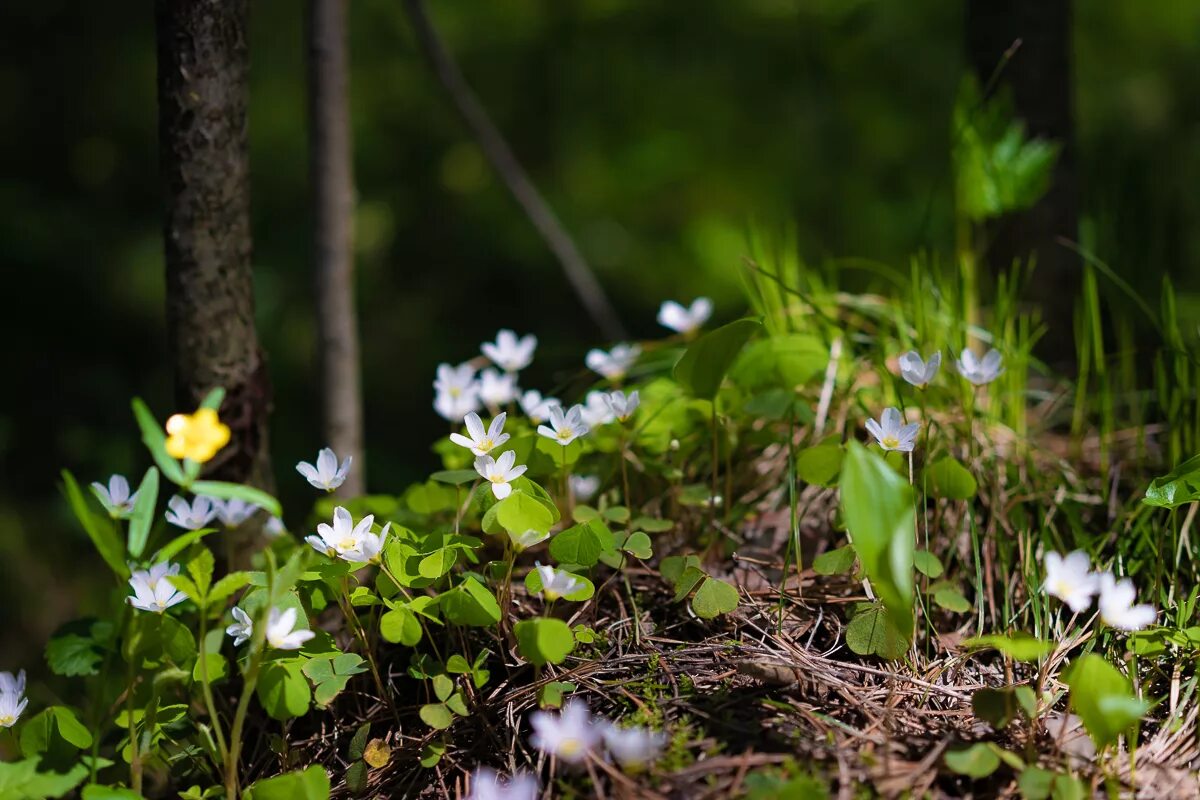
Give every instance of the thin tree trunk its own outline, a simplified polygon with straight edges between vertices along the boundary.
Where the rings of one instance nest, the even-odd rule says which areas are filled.
[[[1060,237],[1077,242],[1079,217],[1072,72],[1072,0],[969,0],[966,13],[967,45],[970,62],[982,85],[990,79],[1018,39],[1020,44],[1003,65],[994,86],[1010,88],[1017,114],[1026,124],[1028,134],[1056,141],[1062,146],[1048,192],[1036,205],[1022,212],[1007,215],[988,226],[989,247],[984,257],[994,268],[1008,268],[1014,259],[1037,258],[1030,299],[1038,302],[1050,331],[1038,348],[1047,360],[1061,363],[1073,359],[1073,309],[1081,283],[1080,257],[1057,241]]]
[[[355,463],[338,494],[355,497],[365,491],[365,474],[359,344],[353,282],[353,216],[355,203],[348,101],[347,0],[308,0],[310,158],[318,341],[325,440],[339,457],[352,456]]]
[[[247,36],[248,0],[156,0],[160,164],[164,189],[167,325],[179,409],[194,409],[209,390],[220,385],[228,391],[220,415],[233,431],[231,441],[207,468],[212,476],[272,489],[268,441],[270,381],[255,329],[249,203],[249,165],[247,135],[248,57]]]

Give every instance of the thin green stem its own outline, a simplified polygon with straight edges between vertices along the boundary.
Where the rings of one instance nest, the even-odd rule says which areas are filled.
[[[349,575],[343,576],[341,602],[346,619],[368,662],[377,690],[380,694],[381,698],[388,706],[399,725],[399,714],[383,681],[376,658],[365,631],[354,609],[349,590]]]
[[[212,725],[221,761],[217,768],[223,769],[223,763],[227,758],[228,746],[225,739],[222,726],[216,710],[214,698],[211,689],[207,665],[206,639],[207,615],[207,606],[202,604],[199,609],[199,630],[198,661],[203,697]]]

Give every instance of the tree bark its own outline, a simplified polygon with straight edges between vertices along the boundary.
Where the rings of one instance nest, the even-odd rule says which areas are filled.
[[[209,390],[220,385],[228,392],[219,414],[231,429],[231,441],[206,468],[211,476],[272,489],[268,432],[270,381],[255,329],[252,271],[247,113],[249,59],[247,41],[248,0],[156,0],[160,165],[164,188],[167,326],[175,377],[176,401],[181,409],[194,409]]]
[[[1039,303],[1050,333],[1039,344],[1039,351],[1049,361],[1063,363],[1074,358],[1073,313],[1081,282],[1081,266],[1077,255],[1056,241],[1059,237],[1078,241],[1078,186],[1072,88],[1072,0],[968,0],[966,16],[967,46],[971,65],[983,86],[995,75],[994,88],[1009,87],[1017,114],[1026,124],[1028,134],[1056,141],[1062,146],[1047,194],[1036,204],[1023,212],[1009,214],[988,226],[989,247],[983,257],[995,270],[1009,267],[1015,259],[1037,258],[1030,299]],[[1018,39],[1020,43],[1006,63],[1005,55]]]
[[[339,457],[353,456],[353,467],[338,493],[344,496],[359,496],[365,491],[365,474],[359,344],[354,293],[353,218],[355,201],[348,102],[347,0],[308,0],[310,171],[313,211],[313,238],[319,360],[325,441]]]

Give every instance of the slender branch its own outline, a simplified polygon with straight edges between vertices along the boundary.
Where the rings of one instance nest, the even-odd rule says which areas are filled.
[[[589,314],[605,336],[611,339],[625,338],[625,331],[614,308],[579,249],[517,159],[511,148],[466,80],[461,70],[440,38],[429,16],[423,0],[402,0],[405,10],[411,22],[420,48],[429,66],[491,165],[560,263],[570,284]]]

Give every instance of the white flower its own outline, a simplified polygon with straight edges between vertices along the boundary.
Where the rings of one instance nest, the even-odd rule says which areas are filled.
[[[515,774],[506,782],[502,782],[497,773],[487,767],[478,767],[471,777],[471,791],[465,800],[535,800],[538,792],[537,780],[532,776],[524,773]]]
[[[569,478],[569,483],[571,491],[577,500],[585,502],[593,497],[600,488],[600,478],[594,475],[590,476],[578,475],[572,474]]]
[[[638,392],[634,390],[627,395],[622,391],[618,390],[604,395],[604,399],[611,411],[618,421],[625,422],[629,420],[637,408],[640,401]]]
[[[463,418],[465,414],[477,411],[480,407],[480,386],[477,382],[472,384],[466,389],[458,392],[440,391],[436,394],[434,402],[434,409],[441,417],[452,422]]]
[[[958,372],[966,379],[974,385],[985,385],[995,380],[1003,371],[1002,357],[999,351],[991,348],[980,360],[970,348],[964,348],[957,363]]]
[[[215,500],[214,505],[217,517],[226,528],[236,528],[255,514],[260,510],[258,505],[236,498],[231,498],[225,501]]]
[[[319,451],[315,466],[307,462],[301,462],[296,465],[297,471],[315,488],[322,489],[328,492],[332,492],[343,484],[346,479],[352,463],[352,456],[346,456],[339,466],[337,457],[333,450],[327,447]]]
[[[380,563],[381,553],[390,529],[390,522],[385,524],[381,532],[377,534],[369,531],[364,532],[361,536],[356,547],[340,554],[343,560],[353,563]]]
[[[1043,586],[1045,592],[1063,602],[1075,613],[1085,610],[1090,604],[1093,596],[1098,589],[1096,575],[1090,571],[1090,559],[1084,551],[1076,550],[1064,557],[1056,552],[1047,552],[1044,557],[1046,576]]]
[[[917,387],[922,387],[930,383],[939,372],[941,361],[941,351],[936,351],[929,357],[928,361],[924,361],[916,350],[912,350],[901,355],[898,360],[901,375],[904,380]]]
[[[304,629],[296,629],[297,617],[297,612],[294,607],[290,607],[285,610],[272,606],[269,613],[266,632],[266,641],[273,648],[284,650],[296,650],[315,635],[312,631]]]
[[[504,499],[512,493],[510,482],[523,474],[528,469],[526,465],[514,466],[516,455],[515,451],[510,450],[505,452],[497,460],[489,455],[477,457],[474,463],[475,469],[482,477],[490,482],[494,496],[498,499]]]
[[[1112,574],[1106,572],[1099,575],[1099,610],[1101,619],[1109,626],[1124,631],[1138,631],[1154,623],[1156,618],[1155,608],[1148,604],[1135,604],[1136,594],[1133,582],[1127,578],[1118,581]]]
[[[666,301],[661,305],[656,320],[663,326],[682,334],[692,334],[702,326],[708,320],[712,313],[713,307],[711,300],[705,297],[701,297],[694,300],[688,309],[674,301]]]
[[[642,727],[620,728],[612,724],[603,726],[603,738],[609,752],[623,767],[641,767],[649,764],[657,758],[666,742],[665,734],[654,732]]]
[[[889,407],[884,410],[880,423],[871,418],[864,425],[877,441],[883,450],[910,452],[914,449],[917,435],[920,429],[920,424],[916,422],[902,425],[902,418],[897,408]]]
[[[226,634],[234,638],[234,647],[239,646],[252,638],[253,632],[253,622],[247,613],[239,607],[234,606],[232,610],[234,622],[226,627]]]
[[[374,521],[373,515],[367,515],[355,526],[351,514],[345,507],[335,507],[332,526],[326,523],[318,524],[317,534],[306,537],[305,541],[318,551],[331,557],[344,557],[349,552],[359,550],[364,537],[369,533]]]
[[[132,512],[137,500],[137,492],[130,493],[130,484],[125,477],[118,474],[111,475],[107,487],[103,483],[93,482],[90,486],[93,492],[112,518],[126,518]]]
[[[512,330],[503,329],[498,332],[495,343],[487,342],[481,345],[482,352],[491,362],[507,372],[517,372],[525,368],[531,363],[537,343],[537,336],[529,335],[518,338]]]
[[[550,411],[550,425],[540,425],[537,430],[539,434],[555,441],[564,446],[569,444],[577,438],[586,435],[589,431],[589,427],[584,423],[582,418],[583,410],[581,406],[575,405],[565,412],[560,406],[554,406]]]
[[[607,393],[599,391],[592,391],[587,394],[584,403],[581,407],[581,418],[584,424],[590,429],[615,421],[615,416],[607,400]]]
[[[542,587],[540,593],[544,600],[552,601],[571,594],[584,588],[585,584],[571,573],[535,562],[535,567],[541,579]]]
[[[485,431],[482,421],[478,414],[473,412],[466,415],[464,419],[470,438],[455,432],[450,434],[451,441],[470,450],[475,456],[484,456],[510,439],[510,435],[502,432],[506,419],[506,413],[501,413],[495,417]]]
[[[0,672],[0,728],[10,728],[16,723],[26,707],[28,702],[24,695],[26,680],[26,675],[23,669],[14,676],[12,672]]]
[[[516,382],[516,375],[509,373],[501,373],[494,369],[484,369],[480,375],[480,386],[479,395],[485,405],[491,408],[498,408],[516,400],[519,392]]]
[[[133,570],[129,582],[135,596],[127,597],[128,602],[135,608],[161,614],[168,608],[186,600],[187,596],[175,588],[167,578],[180,574],[180,565],[162,561],[147,570]]]
[[[510,540],[515,548],[518,552],[522,551],[538,544],[548,539],[550,535],[549,531],[540,531],[531,529],[519,534],[509,533]]]
[[[287,532],[286,526],[282,519],[275,516],[271,516],[264,525],[264,533],[271,538],[275,538]]]
[[[565,762],[574,764],[582,762],[599,744],[602,736],[602,728],[592,723],[588,707],[581,701],[573,700],[567,703],[560,714],[539,711],[532,714],[530,720],[534,731],[530,743],[541,752],[555,756]]]
[[[202,495],[195,497],[190,505],[185,498],[175,495],[168,502],[168,510],[165,515],[168,522],[174,525],[187,530],[196,530],[206,527],[217,516],[217,509],[214,505],[213,499]]]
[[[587,353],[585,361],[587,367],[607,378],[614,381],[622,379],[637,360],[641,352],[640,347],[636,345],[617,344],[608,352],[598,349],[593,349]]]
[[[550,415],[550,408],[561,404],[556,398],[548,397],[543,398],[540,392],[534,390],[524,391],[519,400],[523,413],[535,424],[540,424],[549,419]]]

